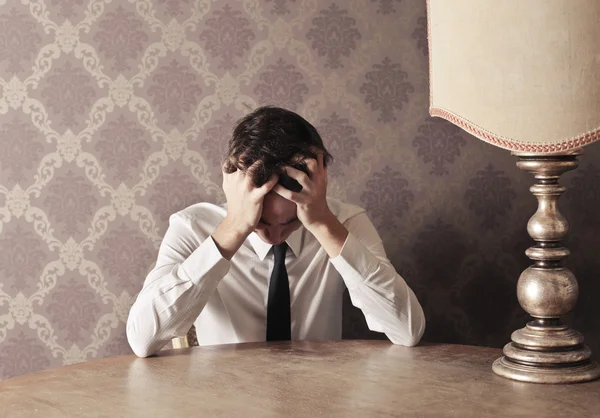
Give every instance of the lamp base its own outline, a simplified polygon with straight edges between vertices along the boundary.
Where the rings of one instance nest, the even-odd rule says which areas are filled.
[[[559,197],[566,189],[558,183],[559,176],[577,167],[577,157],[582,150],[575,150],[559,154],[516,154],[519,158],[517,167],[534,174],[537,183],[529,188],[538,201],[538,209],[528,222],[527,231],[536,243],[525,252],[534,263],[521,274],[517,286],[517,296],[520,304],[534,319],[523,328],[514,332],[511,337],[512,341],[503,348],[504,356],[494,362],[492,369],[498,375],[518,381],[541,383],[573,383],[589,381],[600,377],[600,366],[591,360],[591,351],[583,342],[583,336],[578,332],[567,327],[562,318],[574,308],[578,295],[578,283],[573,273],[565,267],[563,262],[570,252],[561,243],[568,231],[568,223],[558,210],[557,203]]]
[[[586,382],[597,379],[600,375],[600,368],[597,363],[593,362],[586,364],[561,367],[555,367],[531,366],[515,363],[506,357],[502,357],[494,361],[492,368],[494,372],[499,375],[510,379],[525,382],[535,383],[558,384],[577,383]]]
[[[578,332],[569,328],[563,324],[540,324],[539,320],[528,323],[526,327],[513,333],[512,338],[513,342],[506,345],[503,350],[505,355],[494,362],[492,368],[495,373],[504,377],[525,382],[554,384],[586,382],[600,377],[600,365],[590,360],[591,350],[583,344],[583,336]]]

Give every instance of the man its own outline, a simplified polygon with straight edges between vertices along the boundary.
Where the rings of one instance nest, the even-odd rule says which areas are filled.
[[[233,131],[227,158],[223,166],[223,184],[227,205],[195,204],[173,215],[159,251],[156,266],[148,276],[130,312],[127,325],[128,340],[134,352],[141,357],[152,355],[174,337],[184,336],[194,323],[200,345],[293,339],[328,340],[341,338],[343,288],[348,287],[353,305],[361,309],[371,330],[385,333],[393,343],[412,346],[418,343],[424,331],[425,321],[422,309],[414,294],[388,260],[379,236],[363,209],[327,197],[327,166],[331,158],[315,128],[299,115],[281,108],[261,107],[240,120]]]

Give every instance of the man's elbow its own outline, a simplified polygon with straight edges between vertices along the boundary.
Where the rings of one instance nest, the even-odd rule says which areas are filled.
[[[151,342],[144,338],[141,338],[138,331],[136,330],[134,325],[128,322],[126,329],[127,340],[131,348],[135,355],[141,358],[145,358],[155,354],[156,351]]]
[[[408,347],[413,347],[417,345],[420,341],[422,336],[422,332],[418,334],[405,334],[401,336],[396,336],[388,335],[388,337],[393,344],[400,345]]]
[[[395,333],[391,335],[388,335],[388,337],[392,343],[409,347],[413,347],[417,345],[420,341],[424,333],[426,324],[425,317],[421,315],[420,321],[416,325],[409,328],[403,333]]]
[[[149,345],[145,345],[133,344],[130,341],[130,345],[135,355],[141,358],[145,358],[151,356],[156,353],[152,350],[151,350]]]
[[[417,345],[420,341],[423,335],[424,331],[424,325],[423,323],[423,327],[419,332],[411,334],[407,340],[406,346],[409,347],[413,347]]]

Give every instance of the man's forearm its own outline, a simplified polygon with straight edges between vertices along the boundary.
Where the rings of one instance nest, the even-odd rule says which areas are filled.
[[[234,225],[232,225],[231,221],[226,217],[218,226],[212,235],[212,238],[223,257],[228,260],[232,258],[247,238],[251,231],[249,232],[242,231]]]
[[[363,213],[344,223],[349,232],[339,257],[331,258],[331,262],[341,275],[350,293],[352,303],[363,311],[368,325],[371,330],[385,333],[393,343],[409,346],[417,344],[423,333],[425,326],[425,320],[422,309],[416,297],[402,277],[398,274],[385,253],[381,239],[366,214]]]
[[[349,232],[344,225],[340,222],[334,214],[330,212],[324,220],[318,224],[310,226],[308,229],[315,237],[328,254],[330,258],[336,258],[341,252]]]
[[[137,355],[143,357],[153,354],[172,338],[185,335],[216,289],[220,281],[227,273],[230,267],[230,262],[225,260],[211,237],[199,236],[192,226],[195,221],[186,216],[176,215],[171,217],[170,224],[160,248],[155,268],[148,274],[143,287],[130,311],[127,323],[127,336],[132,348]]]

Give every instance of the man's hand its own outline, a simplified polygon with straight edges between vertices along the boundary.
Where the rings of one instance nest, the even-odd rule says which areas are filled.
[[[246,173],[238,170],[230,174],[223,172],[223,188],[227,201],[227,223],[238,232],[247,236],[255,229],[261,217],[264,197],[271,190],[278,180],[278,175],[273,175],[263,186],[256,188],[252,183],[253,171],[257,169],[262,162],[258,161],[249,167]]]
[[[323,155],[320,151],[317,155],[317,160],[311,159],[304,160],[307,166],[310,176],[300,170],[290,167],[284,168],[286,174],[297,181],[302,186],[302,190],[294,193],[277,183],[272,189],[281,196],[297,204],[297,217],[302,223],[317,239],[324,248],[330,257],[334,258],[340,253],[347,236],[348,232],[328,207],[326,198],[327,186],[327,170],[324,164]]]
[[[327,170],[324,166],[322,153],[317,153],[317,160],[313,159],[308,159],[304,160],[310,174],[310,176],[298,169],[288,166],[284,167],[285,174],[297,181],[302,186],[302,190],[298,192],[292,191],[278,184],[273,187],[273,191],[285,198],[296,203],[297,207],[297,217],[307,229],[318,226],[327,222],[333,215],[328,207],[326,198],[327,186]]]
[[[252,172],[263,162],[257,161],[245,173],[240,170],[230,173],[223,172],[223,188],[227,201],[227,215],[211,236],[224,257],[228,259],[232,258],[249,234],[254,231],[262,215],[263,201],[266,194],[271,191],[278,180],[278,175],[273,175],[262,187],[255,187],[252,183]]]

